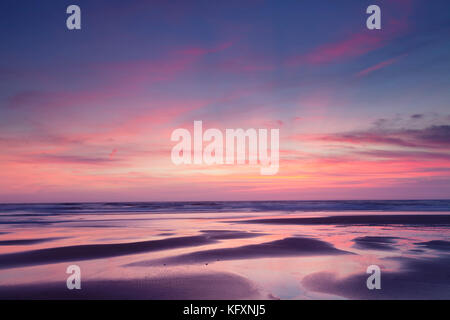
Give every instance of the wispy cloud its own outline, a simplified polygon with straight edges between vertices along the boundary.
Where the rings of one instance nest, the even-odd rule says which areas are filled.
[[[382,46],[385,41],[383,37],[378,34],[373,34],[366,32],[359,32],[339,41],[323,45],[306,54],[302,54],[290,58],[286,63],[290,66],[326,64],[360,56]]]
[[[309,136],[309,140],[316,140],[332,142],[339,142],[353,144],[378,144],[408,147],[435,148],[450,147],[450,125],[436,125],[420,129],[403,129],[381,130],[376,128],[365,131],[356,131],[323,135],[313,135]]]
[[[361,77],[366,76],[371,73],[378,70],[382,69],[392,64],[393,64],[406,55],[403,55],[401,56],[385,60],[378,63],[361,71],[356,74],[357,77]]]

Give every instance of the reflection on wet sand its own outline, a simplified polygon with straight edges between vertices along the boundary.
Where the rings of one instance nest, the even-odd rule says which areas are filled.
[[[0,238],[0,298],[121,299],[265,299],[270,298],[293,299],[403,299],[450,298],[450,254],[450,216],[447,211],[433,212],[356,212],[276,211],[267,202],[256,210],[240,210],[249,203],[221,207],[217,204],[175,205],[181,212],[165,212],[164,206],[138,205],[139,212],[131,210],[132,206],[120,207],[109,205],[96,211],[93,204],[79,206],[79,212],[73,207],[67,212],[55,205],[57,211],[54,216],[41,206],[31,213],[18,212],[16,217],[12,209],[5,215],[0,215],[0,224],[4,226]],[[66,267],[71,264],[79,265],[82,271],[82,290],[66,290]],[[373,264],[378,265],[382,272],[382,290],[368,290],[366,267]],[[155,207],[158,212],[144,212],[147,207]],[[294,204],[282,204],[291,208]]]

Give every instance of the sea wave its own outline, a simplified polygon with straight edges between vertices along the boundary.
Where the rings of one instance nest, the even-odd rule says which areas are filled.
[[[0,215],[5,216],[12,215],[16,216],[57,215],[71,214],[120,213],[174,213],[229,212],[267,212],[274,211],[297,212],[359,211],[423,212],[441,212],[450,211],[450,200],[356,200],[346,201],[340,200],[338,201],[236,201],[192,202],[121,202],[83,203],[57,203],[35,204],[0,204]]]

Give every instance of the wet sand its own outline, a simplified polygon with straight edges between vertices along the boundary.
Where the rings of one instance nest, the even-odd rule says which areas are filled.
[[[331,244],[318,240],[306,238],[293,237],[266,243],[230,248],[215,249],[202,251],[198,251],[188,254],[181,255],[158,260],[154,260],[138,262],[128,265],[131,266],[148,266],[158,264],[185,264],[221,261],[226,260],[242,260],[268,257],[267,258],[294,256],[305,256],[328,255],[351,254],[350,252],[336,249]]]
[[[442,214],[438,215],[390,215],[380,214],[378,215],[359,215],[335,216],[311,218],[303,218],[259,219],[238,221],[236,222],[243,223],[279,224],[280,225],[284,224],[311,225],[366,225],[370,226],[391,225],[429,226],[439,225],[446,226],[450,226],[450,215],[446,215]]]
[[[51,214],[34,213],[30,216],[20,212],[14,221],[14,214],[0,217],[0,222],[5,228],[0,235],[0,299],[273,299],[448,299],[450,292],[450,217],[449,213],[367,212],[344,213],[334,212],[234,211],[207,212],[203,207],[198,213],[198,205],[189,205],[189,212],[180,213],[110,212],[75,212]],[[378,265],[382,272],[382,290],[368,290],[366,268],[373,264]],[[81,290],[70,290],[66,288],[67,267],[74,264],[81,268]]]
[[[221,239],[233,239],[253,237],[259,234],[253,233],[226,231],[203,231],[203,235],[187,237],[176,237],[159,240],[136,242],[112,244],[98,244],[75,246],[58,247],[45,249],[26,251],[17,253],[5,254],[0,255],[0,268],[8,268],[31,265],[36,265],[48,263],[54,263],[66,261],[78,261],[134,254],[138,253],[165,250],[184,247],[199,246],[213,243]],[[31,244],[40,243],[33,240],[10,240],[5,242],[19,244]]]
[[[55,299],[59,300],[76,299],[89,299],[93,300],[104,299],[131,299],[138,300],[142,299],[163,300],[199,299],[203,300],[214,299],[267,299],[271,297],[261,293],[253,284],[244,278],[235,275],[223,273],[214,273],[210,274],[191,274],[180,276],[161,277],[146,279],[119,280],[115,279],[83,282],[81,290],[67,290],[65,283],[56,282],[14,286],[0,286],[0,299],[29,299],[38,300]]]

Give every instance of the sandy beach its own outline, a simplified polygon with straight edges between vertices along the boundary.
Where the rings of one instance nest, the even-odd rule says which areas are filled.
[[[293,202],[280,203],[276,202],[235,203],[221,203],[147,204],[138,203],[126,206],[119,204],[65,204],[16,206],[2,205],[0,245],[0,299],[450,299],[450,216],[442,202],[428,204],[428,211],[423,211],[424,203],[410,204],[409,211],[398,210],[391,202],[391,211],[361,210],[360,205],[339,207],[339,203],[327,204],[327,210],[314,210],[309,203]],[[382,271],[382,290],[368,290],[366,286],[366,266],[379,265]],[[66,267],[77,264],[81,270],[81,290],[69,290],[66,286]]]

